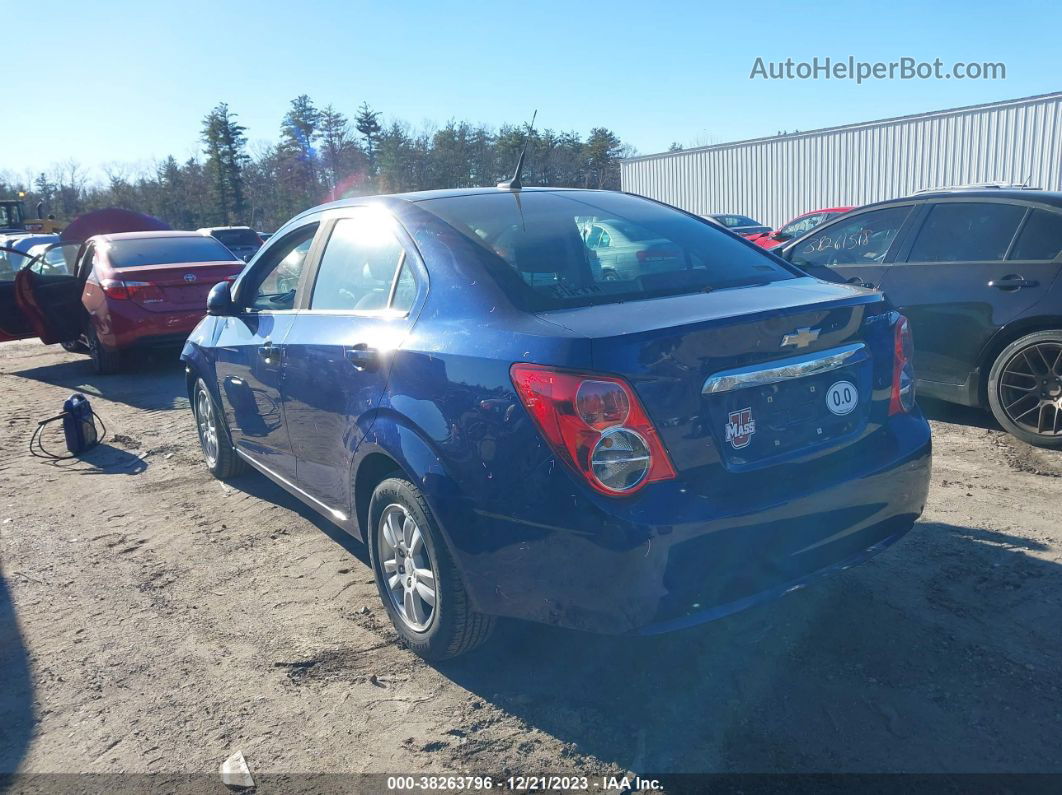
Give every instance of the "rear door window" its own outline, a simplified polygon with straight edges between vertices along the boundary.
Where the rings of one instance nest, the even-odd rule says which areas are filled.
[[[1030,260],[1053,261],[1062,251],[1062,214],[1043,210],[1034,210],[1024,226],[1008,259],[1013,260]]]
[[[396,275],[405,257],[405,250],[389,227],[389,219],[380,217],[379,213],[367,211],[348,218],[339,219],[333,227],[319,264],[311,298],[310,309],[317,310],[350,311],[362,312],[388,309],[391,301]],[[408,284],[403,290],[403,297],[408,298]]]
[[[1005,256],[1019,224],[1027,210],[1022,206],[998,203],[949,202],[933,205],[913,244],[908,258],[909,262],[1001,261]]]
[[[797,244],[790,257],[793,264],[803,268],[845,265],[868,265],[883,262],[899,231],[910,212],[910,206],[899,206],[870,211],[830,225]]]

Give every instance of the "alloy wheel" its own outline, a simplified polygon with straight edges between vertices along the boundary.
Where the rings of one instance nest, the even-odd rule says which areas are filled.
[[[1021,428],[1041,436],[1054,437],[1062,435],[1062,342],[1047,341],[1031,345],[1016,352],[1006,364],[999,380],[999,395],[1000,403],[1009,419]]]
[[[381,514],[378,538],[379,557],[392,606],[406,625],[415,632],[424,632],[430,627],[436,613],[437,590],[435,569],[424,540],[424,536],[416,521],[402,505],[391,503]]]
[[[200,389],[196,397],[196,415],[198,431],[202,447],[208,466],[212,467],[216,465],[219,450],[217,425],[212,402],[206,390]]]

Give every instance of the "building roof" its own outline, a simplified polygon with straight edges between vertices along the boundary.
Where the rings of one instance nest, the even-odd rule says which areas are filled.
[[[800,138],[856,129],[890,125],[900,123],[965,113],[973,111],[1014,107],[1052,100],[1062,101],[1062,92],[1052,92],[1046,94],[927,112],[835,126],[778,135],[766,136],[686,149],[629,157],[620,161],[625,163],[679,156],[687,154],[712,150],[718,150],[758,143]]]

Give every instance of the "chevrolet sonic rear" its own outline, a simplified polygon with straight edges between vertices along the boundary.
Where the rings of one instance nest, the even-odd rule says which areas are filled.
[[[184,346],[189,391],[208,468],[221,479],[256,468],[367,544],[383,604],[404,642],[430,659],[456,655],[484,641],[499,615],[610,633],[661,631],[718,617],[787,591],[827,572],[862,561],[907,533],[923,509],[930,472],[930,432],[914,400],[908,323],[875,291],[813,279],[720,227],[662,204],[620,193],[547,189],[469,189],[350,200],[316,208],[294,219],[273,236],[236,283],[213,288],[206,317]],[[634,253],[629,269],[606,273],[601,239],[588,244],[589,229],[630,229],[625,238],[671,252],[665,263]]]

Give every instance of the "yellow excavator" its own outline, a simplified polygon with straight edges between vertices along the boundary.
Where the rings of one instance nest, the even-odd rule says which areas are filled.
[[[50,213],[46,218],[43,212],[44,201],[39,202],[37,206],[36,219],[29,219],[25,218],[24,200],[25,193],[20,192],[18,199],[0,199],[0,233],[20,233],[24,232],[44,234],[58,233],[62,227]]]

